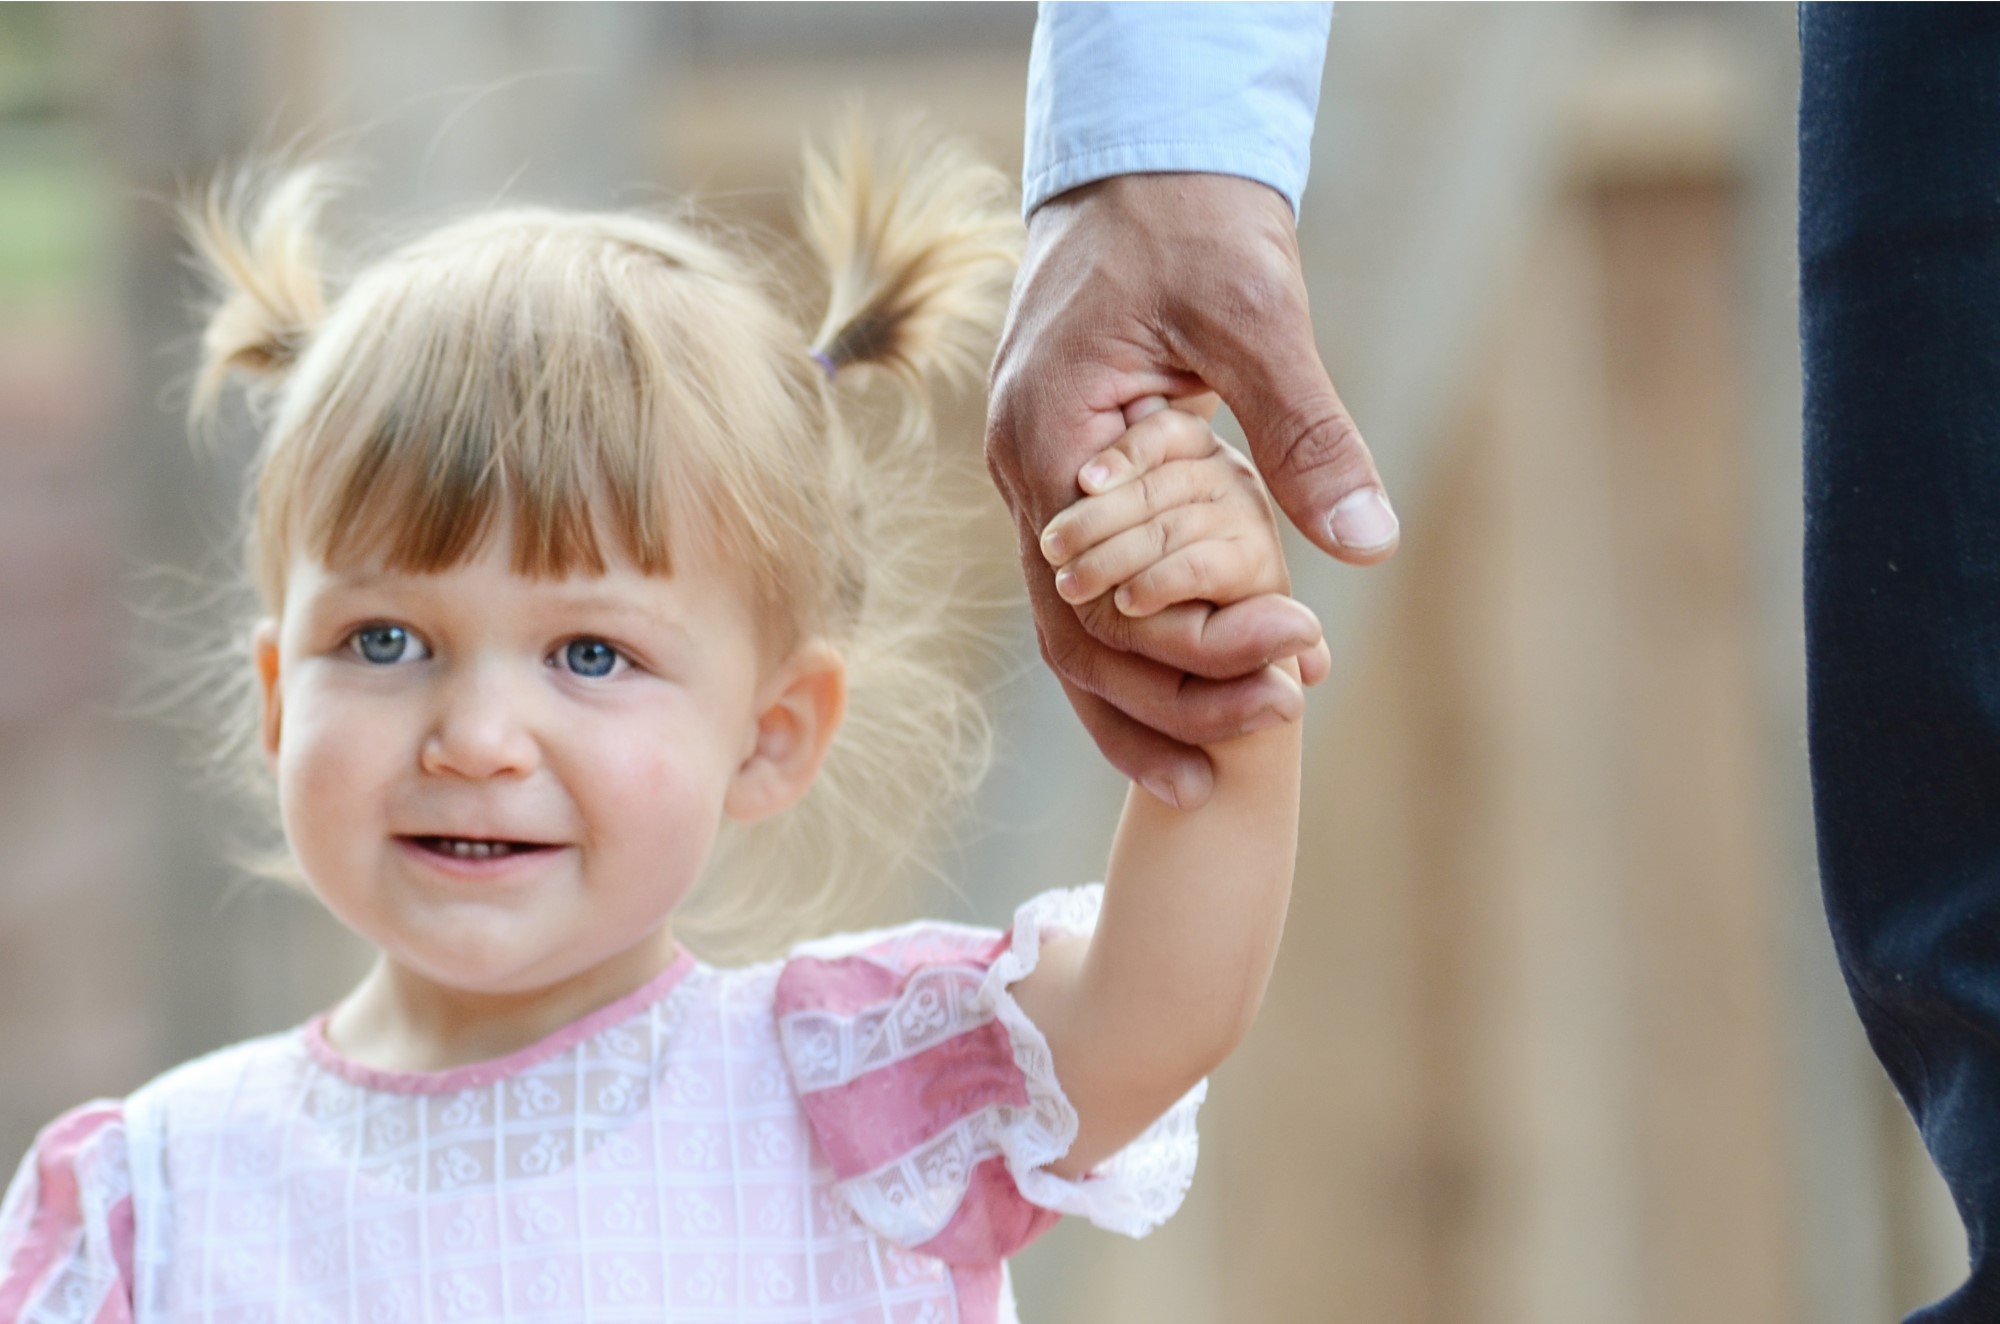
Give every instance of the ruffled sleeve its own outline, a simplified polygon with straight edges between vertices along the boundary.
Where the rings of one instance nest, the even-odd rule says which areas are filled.
[[[1064,1179],[1046,1169],[1070,1150],[1078,1118],[1056,1079],[1048,1043],[1008,990],[1035,968],[1045,936],[1092,931],[1102,901],[1100,886],[1042,894],[1020,908],[1009,933],[932,922],[805,945],[785,964],[775,992],[780,1041],[811,1128],[856,1216],[891,1241],[956,1264],[992,1263],[1015,1253],[1066,1213],[1133,1237],[1144,1235],[1180,1207],[1198,1154],[1194,1117],[1207,1087],[1202,1081],[1137,1139],[1081,1180]]]
[[[0,1207],[0,1323],[128,1324],[132,1319],[133,1214],[122,1105],[112,1101],[98,1101],[73,1110],[46,1126],[24,1159]]]

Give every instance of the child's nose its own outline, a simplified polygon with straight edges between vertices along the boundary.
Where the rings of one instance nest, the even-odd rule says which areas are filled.
[[[520,703],[498,666],[473,663],[443,676],[439,708],[421,749],[420,759],[424,772],[470,779],[526,775],[539,764],[539,747],[521,714]]]

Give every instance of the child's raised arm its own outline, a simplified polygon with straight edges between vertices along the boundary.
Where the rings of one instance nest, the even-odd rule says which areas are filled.
[[[1051,940],[1042,963],[1012,990],[1049,1042],[1058,1078],[1079,1117],[1078,1138],[1054,1172],[1079,1177],[1134,1138],[1237,1046],[1255,1017],[1272,969],[1293,877],[1299,803],[1300,723],[1286,722],[1207,748],[1216,773],[1213,796],[1196,811],[1171,809],[1137,786],[1128,795],[1107,869],[1103,909],[1094,937]],[[1165,409],[1139,421],[1081,475],[1086,496],[1051,522],[1042,540],[1063,597],[1078,604],[1109,595],[1102,607],[1133,616],[1180,610],[1194,629],[1207,614],[1195,601],[1223,606],[1260,594],[1290,590],[1277,529],[1257,474],[1193,415]],[[1300,658],[1276,663],[1297,679],[1302,664],[1314,680],[1327,668],[1324,642]]]

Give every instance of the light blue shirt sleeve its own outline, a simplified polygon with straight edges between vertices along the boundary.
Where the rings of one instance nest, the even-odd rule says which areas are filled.
[[[1160,171],[1222,173],[1261,181],[1284,195],[1296,214],[1305,185],[1332,7],[1330,3],[1102,3],[1044,0],[1039,9],[1029,68],[1023,190],[1024,213],[1070,188],[1114,175]]]

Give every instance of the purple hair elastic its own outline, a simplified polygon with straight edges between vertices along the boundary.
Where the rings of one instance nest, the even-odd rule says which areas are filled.
[[[810,356],[821,366],[830,382],[835,377],[838,367],[824,351],[814,348],[809,351]]]

